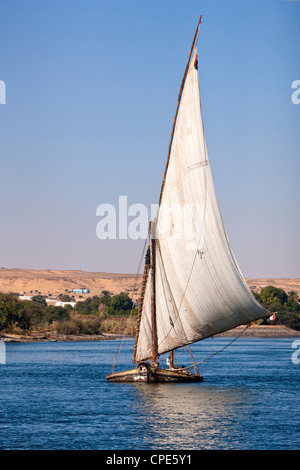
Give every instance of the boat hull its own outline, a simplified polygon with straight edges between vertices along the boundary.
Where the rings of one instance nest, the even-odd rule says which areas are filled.
[[[195,375],[190,373],[185,370],[179,369],[166,369],[156,368],[150,365],[145,366],[138,366],[133,369],[111,374],[106,376],[107,380],[111,382],[141,382],[148,383],[171,382],[203,382],[203,377],[199,375]]]

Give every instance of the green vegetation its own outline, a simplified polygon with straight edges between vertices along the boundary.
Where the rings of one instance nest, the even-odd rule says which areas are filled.
[[[31,300],[20,301],[12,294],[0,292],[0,333],[29,334],[34,331],[41,332],[46,330],[52,333],[68,335],[113,333],[134,335],[135,330],[137,310],[128,294],[123,292],[117,295],[113,295],[107,291],[102,291],[101,294],[81,300],[72,308],[71,304],[63,307],[47,305],[45,298],[40,294],[33,296]],[[282,289],[271,286],[267,286],[258,293],[252,292],[257,300],[271,312],[276,312],[276,319],[272,324],[281,324],[300,331],[300,307],[298,295],[294,292],[287,293]],[[263,323],[267,324],[269,320],[265,319]],[[61,300],[66,298],[64,293]]]
[[[42,331],[46,330],[60,334],[100,334],[106,332],[121,333],[125,331],[129,334],[134,334],[135,326],[135,316],[138,310],[133,308],[133,303],[129,296],[123,292],[117,295],[112,295],[107,291],[103,291],[100,296],[88,297],[86,300],[77,302],[74,308],[68,304],[64,307],[58,306],[49,306],[42,295],[36,295],[30,300],[20,301],[12,294],[0,293],[0,333],[6,333],[25,334],[35,331]],[[60,300],[66,301],[64,294]]]
[[[98,296],[88,297],[86,300],[77,302],[76,307],[75,305],[74,310],[84,315],[96,314],[99,313],[105,315],[127,315],[132,312],[134,315],[137,313],[137,309],[133,309],[133,303],[127,293],[121,292],[120,294],[112,296],[108,291],[102,291],[102,295]]]
[[[17,299],[11,294],[3,293],[1,291],[0,296],[0,331],[8,327],[19,320],[19,303]]]
[[[273,286],[268,286],[263,288],[260,293],[252,292],[256,299],[267,309],[271,312],[276,312],[276,319],[272,324],[279,325],[281,324],[296,330],[300,330],[300,307],[298,295],[293,291],[286,293],[283,289],[277,288]],[[265,325],[268,320],[264,320]]]

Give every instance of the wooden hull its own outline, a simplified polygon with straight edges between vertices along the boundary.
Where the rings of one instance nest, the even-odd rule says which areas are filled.
[[[144,366],[137,366],[136,368],[129,370],[112,374],[106,376],[107,380],[111,382],[142,382],[147,383],[170,382],[203,382],[203,377],[199,375],[194,375],[184,370],[178,369],[165,369],[155,368],[149,364]]]

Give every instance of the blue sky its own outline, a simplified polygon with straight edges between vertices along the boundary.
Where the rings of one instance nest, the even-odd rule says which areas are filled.
[[[200,87],[206,140],[219,204],[233,250],[245,277],[300,277],[299,241],[300,237],[299,190],[300,132],[300,106],[292,103],[292,82],[300,79],[300,2],[280,0],[208,0],[204,1],[154,0],[150,1],[122,0],[0,0],[0,38],[1,48],[0,79],[6,83],[6,104],[0,104],[0,157],[1,161],[0,210],[0,266],[9,268],[62,269],[136,273],[144,240],[99,240],[96,235],[96,209],[102,202],[117,205],[120,194],[128,196],[128,205],[139,203],[149,206],[158,200],[178,93],[198,17],[204,15],[198,43]]]

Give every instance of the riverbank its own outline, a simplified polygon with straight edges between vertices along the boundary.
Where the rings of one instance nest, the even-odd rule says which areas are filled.
[[[108,335],[104,334],[94,335],[78,335],[48,334],[43,334],[36,333],[32,334],[26,335],[4,334],[0,337],[0,340],[9,343],[17,343],[40,342],[49,342],[82,341],[95,341],[112,340],[121,335]]]
[[[228,336],[234,337],[238,336],[249,337],[266,338],[295,337],[300,337],[300,331],[294,330],[283,325],[250,325],[250,327],[247,327],[244,325],[238,327],[215,336],[217,337]]]
[[[22,343],[27,342],[49,342],[82,341],[95,341],[112,340],[117,339],[123,336],[122,334],[77,335],[50,334],[46,332],[44,333],[32,333],[28,335],[4,334],[0,337],[1,340],[7,342],[18,342]],[[240,326],[226,332],[215,335],[215,337],[235,337],[240,336],[244,337],[267,338],[298,337],[300,337],[300,331],[294,330],[284,326],[278,325],[270,326],[272,325],[251,325],[250,327]],[[125,335],[129,338],[133,338],[133,336]]]

